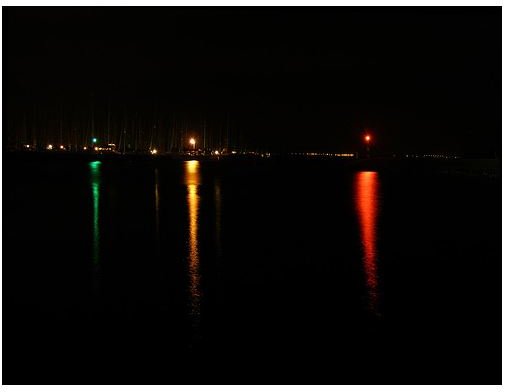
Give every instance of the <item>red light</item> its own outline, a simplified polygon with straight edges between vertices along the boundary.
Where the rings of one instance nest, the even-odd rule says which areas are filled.
[[[365,141],[368,142],[371,140],[371,136],[370,135],[366,135],[365,137]]]

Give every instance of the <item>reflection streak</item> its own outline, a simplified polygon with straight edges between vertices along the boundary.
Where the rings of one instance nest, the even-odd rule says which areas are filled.
[[[376,247],[377,235],[377,221],[378,209],[379,187],[378,172],[358,172],[355,178],[355,200],[359,223],[363,255],[363,263],[369,300],[369,307],[372,312],[378,314],[378,285],[377,262],[377,251]]]
[[[221,234],[221,184],[219,179],[216,179],[214,184],[215,202],[215,241],[216,255],[218,260],[220,260],[222,255]]]
[[[91,184],[93,203],[93,251],[92,260],[95,265],[98,265],[99,261],[100,249],[100,240],[99,217],[100,186],[100,169],[101,161],[89,162],[91,178]]]
[[[184,182],[187,188],[188,218],[189,216],[188,249],[188,268],[190,281],[190,285],[189,289],[191,298],[191,313],[193,317],[194,327],[198,326],[200,315],[200,300],[201,296],[199,258],[198,233],[198,221],[200,197],[198,193],[198,188],[200,181],[199,161],[185,161]]]
[[[156,238],[157,252],[159,252],[160,244],[160,227],[159,198],[159,177],[158,170],[159,169],[155,168],[155,214],[156,234]]]

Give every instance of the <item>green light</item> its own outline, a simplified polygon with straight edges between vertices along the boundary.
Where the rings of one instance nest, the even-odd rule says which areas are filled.
[[[100,169],[101,161],[95,161],[89,163],[91,178],[91,183],[93,202],[93,255],[92,257],[94,265],[99,263],[100,240],[99,221],[99,210],[100,188]]]
[[[97,142],[97,138],[92,138],[92,142],[95,143]]]

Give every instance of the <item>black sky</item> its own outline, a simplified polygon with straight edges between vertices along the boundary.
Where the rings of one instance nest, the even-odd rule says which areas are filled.
[[[14,138],[26,124],[26,113],[47,112],[44,118],[57,117],[58,108],[64,107],[67,116],[81,118],[93,100],[98,112],[110,105],[149,118],[154,107],[165,116],[177,111],[212,120],[228,113],[246,145],[279,150],[357,150],[360,132],[367,127],[374,132],[379,148],[385,151],[429,151],[500,152],[501,133],[501,7],[433,8],[308,8],[247,8],[114,7],[110,8],[22,8],[4,7],[4,99],[7,134]]]

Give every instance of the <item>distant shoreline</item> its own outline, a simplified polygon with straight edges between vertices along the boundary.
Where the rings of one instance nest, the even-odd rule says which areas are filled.
[[[470,176],[479,176],[491,178],[500,178],[501,170],[501,160],[497,158],[459,158],[455,159],[433,158],[358,158],[350,157],[346,158],[321,156],[317,157],[296,156],[285,154],[275,154],[268,156],[242,154],[217,156],[207,155],[167,154],[154,155],[146,154],[98,154],[67,152],[6,151],[4,155],[4,161],[11,162],[91,162],[96,161],[135,164],[153,164],[172,163],[193,160],[222,164],[227,166],[240,163],[256,163],[295,164],[311,164],[335,167],[340,169],[355,170],[370,170],[402,174],[432,174]]]

